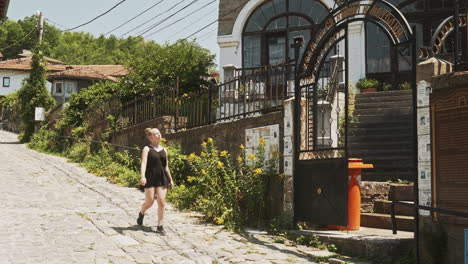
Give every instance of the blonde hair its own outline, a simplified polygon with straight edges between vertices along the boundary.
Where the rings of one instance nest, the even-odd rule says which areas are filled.
[[[148,135],[157,134],[157,133],[161,134],[160,131],[156,128],[146,128],[145,130],[145,134]]]

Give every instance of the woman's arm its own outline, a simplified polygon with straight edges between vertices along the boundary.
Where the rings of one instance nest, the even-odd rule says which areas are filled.
[[[166,153],[166,157],[167,157],[166,161],[166,165],[165,170],[166,174],[169,178],[170,183],[170,187],[171,189],[174,185],[171,173],[169,167],[169,163],[168,152],[166,148],[164,148],[164,150]]]
[[[141,185],[145,185],[146,183],[146,178],[145,176],[147,164],[147,158],[149,150],[149,149],[146,145],[143,149],[142,153],[141,162],[141,176],[140,183]]]

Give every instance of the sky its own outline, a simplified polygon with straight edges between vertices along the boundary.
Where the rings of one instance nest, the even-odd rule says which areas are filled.
[[[171,18],[166,18],[190,3],[192,0],[127,0],[109,13],[90,24],[75,30],[88,32],[96,36],[106,33],[142,12],[146,9],[161,1],[158,5],[124,26],[112,33],[118,37],[145,22],[151,21],[130,33],[130,35],[138,35],[145,29],[156,23],[164,21],[146,34],[150,34],[182,18],[183,20],[148,37],[144,34],[145,39],[150,39],[162,44],[168,41],[172,43],[181,38],[185,38],[217,19],[218,15],[219,1],[209,0],[199,0],[195,3]],[[8,12],[8,18],[16,20],[21,19],[39,11],[43,11],[44,17],[68,29],[82,24],[103,13],[122,0],[81,0],[77,1],[67,0],[11,0]],[[217,22],[199,33],[195,35],[201,45],[217,55],[219,61],[219,48],[216,41],[217,29]],[[195,13],[198,8],[202,9]],[[178,2],[182,2],[174,7]]]

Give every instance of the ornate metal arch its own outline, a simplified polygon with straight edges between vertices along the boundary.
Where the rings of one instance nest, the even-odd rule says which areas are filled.
[[[318,30],[311,39],[307,45],[306,50],[300,64],[299,72],[302,77],[310,78],[313,83],[318,74],[322,62],[326,54],[328,54],[327,49],[331,47],[331,43],[335,42],[339,35],[339,33],[351,23],[358,21],[368,21],[374,23],[385,31],[394,45],[407,43],[411,43],[413,37],[413,33],[408,22],[401,12],[393,5],[383,0],[354,0],[343,4],[338,7],[324,19],[320,25]]]
[[[435,56],[439,54],[441,50],[444,43],[446,42],[447,38],[455,29],[454,17],[450,16],[441,23],[437,28],[434,33],[430,43],[430,47],[425,47],[419,48],[419,59],[427,59]],[[466,14],[460,14],[458,18],[458,26],[461,28],[465,28],[467,25],[467,19]]]

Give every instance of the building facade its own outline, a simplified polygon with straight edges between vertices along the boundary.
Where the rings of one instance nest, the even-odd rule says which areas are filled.
[[[218,39],[220,51],[221,82],[227,79],[232,73],[232,68],[245,68],[276,64],[294,59],[294,51],[290,47],[294,38],[302,35],[306,44],[320,24],[337,4],[333,0],[324,0],[220,0]],[[370,22],[356,22],[348,26],[349,50],[349,78],[351,83],[355,83],[362,78],[371,78],[379,80],[382,84],[389,83],[396,89],[403,83],[411,78],[411,52],[409,47],[392,47],[390,40],[382,29]],[[433,33],[439,24],[453,13],[454,1],[444,0],[439,1],[427,0],[389,0],[389,2],[398,8],[407,19],[410,25],[416,29],[418,47],[429,46]],[[443,53],[451,54],[453,43],[449,39],[443,49]],[[305,48],[301,50],[301,56]]]
[[[51,91],[52,95],[58,104],[63,104],[69,101],[70,98],[73,93],[77,93],[99,81],[106,81],[117,82],[118,79],[126,75],[127,71],[125,67],[121,65],[67,65],[64,71],[48,74],[48,80],[52,83],[52,87]]]
[[[29,77],[30,72],[33,53],[27,50],[22,50],[24,51],[15,58],[3,61],[0,61],[0,98],[5,96],[10,93],[17,91],[20,89],[24,80]],[[45,57],[45,60],[47,64],[47,69],[48,73],[52,73],[64,70],[65,63],[60,61]],[[50,93],[52,84],[49,82],[47,82],[47,88]]]

